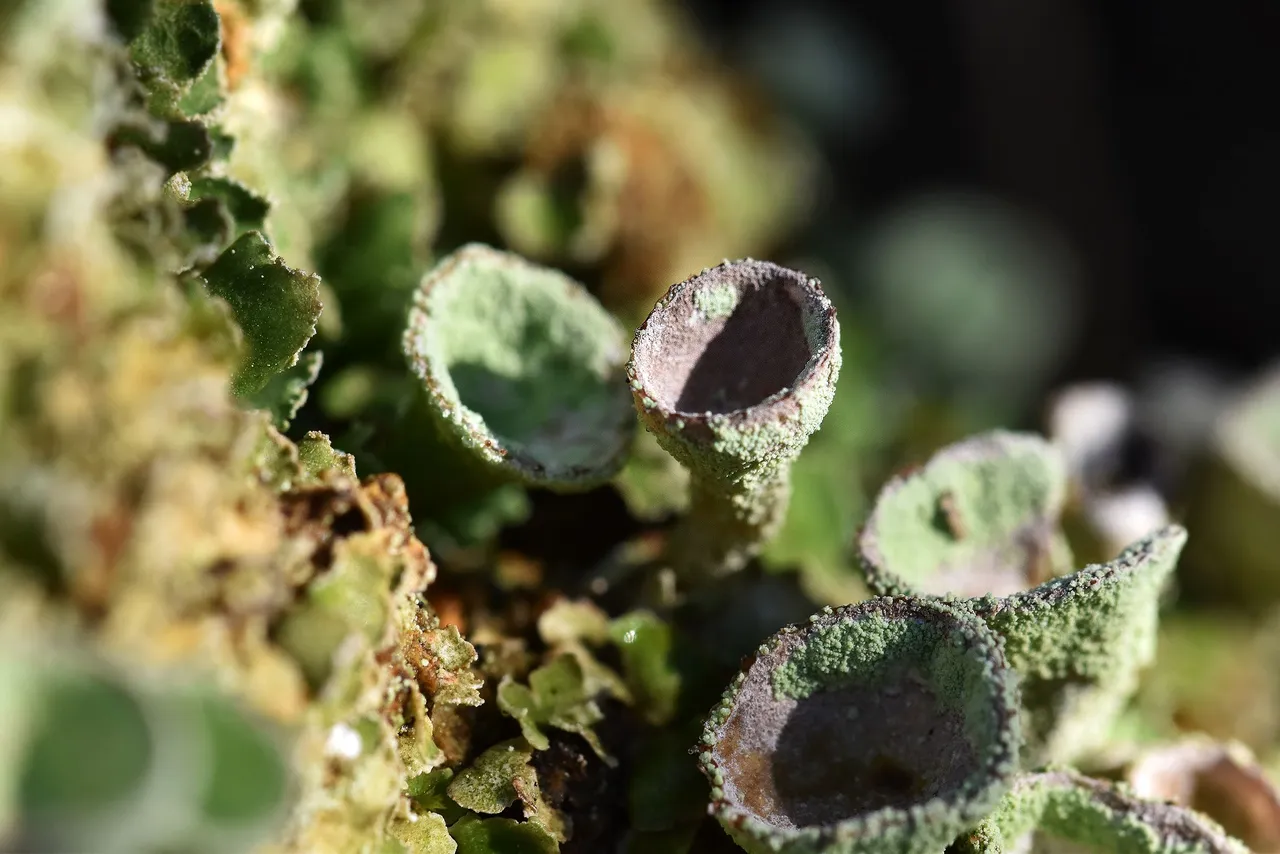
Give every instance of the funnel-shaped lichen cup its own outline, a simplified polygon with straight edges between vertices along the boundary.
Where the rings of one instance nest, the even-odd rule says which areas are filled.
[[[973,614],[938,600],[885,597],[816,614],[807,625],[788,627],[769,639],[732,684],[705,724],[699,761],[712,786],[711,810],[738,844],[750,853],[783,852],[790,854],[937,854],[954,838],[983,819],[1000,801],[1015,774],[1020,741],[1015,681],[995,637]]]
[[[499,478],[559,490],[584,489],[608,480],[621,467],[634,432],[634,418],[623,374],[626,334],[608,312],[579,284],[558,271],[532,264],[517,256],[473,243],[444,258],[424,278],[415,297],[404,338],[404,348],[412,369],[424,384],[428,408],[443,433]]]
[[[1249,850],[1206,816],[1176,805],[1137,798],[1122,788],[1069,771],[1058,770],[1021,776],[1007,797],[987,820],[949,849],[959,854],[1017,854],[1021,852],[1077,852],[1088,854],[1245,854]]]
[[[690,471],[690,510],[673,539],[672,559],[687,577],[714,577],[741,568],[781,526],[789,498],[789,467],[824,419],[833,397],[840,366],[839,328],[834,309],[815,278],[771,263],[751,259],[720,264],[670,288],[635,334],[627,373],[640,417],[665,450]]]
[[[1065,476],[1061,457],[1053,447],[1034,436],[994,432],[947,447],[920,469],[888,483],[858,538],[859,560],[873,593],[897,595],[959,596],[1003,638],[1009,662],[1021,676],[1026,763],[1068,762],[1094,749],[1108,736],[1108,726],[1137,687],[1138,674],[1154,657],[1160,595],[1175,565],[1187,533],[1171,525],[1128,547],[1117,559],[1063,576],[1072,564],[1058,528]]]

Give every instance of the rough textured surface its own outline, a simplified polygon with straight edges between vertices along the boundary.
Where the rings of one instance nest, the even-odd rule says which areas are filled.
[[[968,612],[931,600],[883,598],[814,615],[808,625],[788,627],[765,643],[705,723],[700,766],[712,784],[712,811],[747,851],[830,852],[937,851],[966,826],[986,815],[1006,789],[1019,747],[1015,691],[996,639]]]
[[[935,595],[1002,596],[1032,587],[1071,566],[1056,527],[1066,493],[1066,467],[1059,451],[1037,436],[994,431],[947,447],[916,472],[894,478],[883,488],[858,542],[869,584],[879,593],[909,593],[918,591]]]
[[[1019,779],[998,809],[990,817],[954,846],[959,854],[1009,854],[1029,850],[1096,852],[1100,854],[1246,854],[1247,849],[1207,818],[1181,807],[1135,798],[1126,791],[1070,771],[1053,771],[1027,775]]]
[[[690,513],[673,540],[673,558],[688,574],[713,575],[740,568],[782,524],[789,494],[788,467],[823,421],[833,396],[840,366],[839,328],[834,309],[817,280],[772,263],[749,260],[722,263],[670,288],[635,334],[627,373],[640,417],[665,450],[690,471]]]
[[[1187,533],[1172,525],[1131,546],[1112,562],[1090,566],[1069,575],[1057,575],[1069,566],[1057,527],[1064,487],[1063,463],[1057,451],[1037,437],[996,431],[946,448],[922,468],[888,483],[858,540],[860,562],[870,587],[876,592],[898,594],[928,593],[960,595],[1003,638],[1009,662],[1020,673],[1027,764],[1073,760],[1101,744],[1112,721],[1136,688],[1139,671],[1153,660],[1160,595],[1174,568]]]
[[[469,453],[506,474],[538,486],[581,489],[608,479],[620,468],[633,433],[633,421],[622,380],[623,334],[616,321],[576,282],[557,272],[481,245],[469,245],[447,257],[425,276],[415,299],[403,345],[412,369],[423,382],[434,417]]]

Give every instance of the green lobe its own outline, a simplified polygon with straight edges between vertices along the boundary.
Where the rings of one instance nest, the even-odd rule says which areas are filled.
[[[475,816],[468,816],[461,819],[449,829],[457,844],[457,854],[557,854],[560,849],[555,839],[539,825],[529,822],[518,822],[510,819],[498,818],[482,819]]]
[[[274,252],[269,242],[260,232],[250,231],[235,241],[203,274],[208,290],[227,301],[244,333],[248,351],[232,382],[233,392],[242,397],[261,391],[274,376],[295,364],[299,353],[314,334],[322,306],[319,293],[319,277],[289,268]]]

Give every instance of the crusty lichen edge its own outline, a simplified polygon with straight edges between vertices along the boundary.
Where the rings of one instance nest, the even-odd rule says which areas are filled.
[[[857,560],[869,587],[875,594],[905,596],[928,595],[888,567],[879,542],[878,522],[887,502],[908,484],[918,479],[928,479],[933,471],[943,465],[955,462],[970,463],[999,459],[1017,453],[1041,455],[1046,465],[1061,470],[1056,487],[1045,496],[1045,509],[1038,520],[1029,512],[1027,523],[1039,521],[1057,526],[1066,498],[1066,465],[1059,449],[1036,434],[995,430],[965,439],[942,448],[921,467],[892,477],[879,491],[872,512],[857,535]]]
[[[635,334],[625,372],[641,417],[651,432],[679,442],[705,476],[740,476],[741,468],[718,464],[715,458],[722,455],[748,465],[771,462],[797,454],[820,425],[833,399],[842,359],[835,307],[823,291],[819,280],[765,261],[747,258],[736,261],[726,260],[672,286],[656,303]],[[644,367],[637,362],[636,353],[648,342],[650,325],[672,303],[700,286],[711,273],[739,265],[749,265],[778,271],[785,278],[800,286],[797,303],[801,311],[810,358],[791,385],[775,392],[754,405],[722,413],[692,412],[664,408],[646,388]]]
[[[432,325],[431,295],[436,286],[447,280],[459,265],[478,262],[530,271],[562,280],[567,304],[582,303],[616,323],[582,285],[558,270],[537,265],[516,254],[502,251],[481,243],[469,243],[450,253],[425,274],[415,292],[402,339],[402,347],[413,372],[422,382],[430,403],[430,411],[447,435],[461,443],[464,448],[501,475],[535,486],[570,491],[586,489],[609,480],[622,468],[630,448],[631,432],[629,421],[613,453],[592,467],[570,466],[552,468],[527,455],[514,453],[491,431],[474,429],[473,425],[486,423],[480,417],[465,417],[468,411],[463,402],[443,392],[437,372],[442,368],[433,364],[419,344]],[[618,341],[625,341],[625,332],[618,326]]]
[[[745,664],[704,723],[703,733],[695,748],[701,770],[712,786],[709,810],[740,843],[758,844],[761,851],[829,854],[884,851],[912,851],[911,838],[924,835],[926,852],[935,837],[953,838],[986,817],[1002,800],[1017,772],[1021,740],[1016,683],[1005,660],[999,639],[972,612],[938,598],[879,597],[865,602],[833,608],[828,606],[805,623],[786,626],[756,649],[759,656],[781,651],[786,644],[797,645],[796,636],[900,607],[931,619],[958,633],[985,662],[993,689],[998,729],[995,739],[976,773],[948,798],[936,798],[908,809],[884,808],[830,825],[801,828],[777,828],[724,799],[724,776],[714,751],[755,658]]]
[[[1068,769],[1053,769],[1021,776],[995,811],[956,846],[966,854],[1014,854],[1024,836],[1039,830],[1057,838],[1093,846],[1102,851],[1122,850],[1138,854],[1247,854],[1248,849],[1207,816],[1176,805],[1134,797],[1125,786],[1115,786]]]

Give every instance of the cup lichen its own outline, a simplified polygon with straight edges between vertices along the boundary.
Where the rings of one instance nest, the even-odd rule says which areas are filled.
[[[859,560],[873,592],[894,595],[926,594],[971,597],[964,601],[1004,639],[1009,662],[1021,676],[1027,762],[1070,761],[1092,750],[1107,734],[1106,726],[1136,689],[1138,674],[1154,657],[1160,595],[1187,536],[1179,526],[1168,526],[1126,549],[1112,562],[1090,566],[1067,576],[1071,561],[1057,523],[1065,489],[1062,459],[1053,447],[1033,436],[995,432],[949,446],[922,468],[888,483],[858,539]]]
[[[701,767],[712,786],[711,811],[740,846],[752,853],[851,854],[855,852],[937,852],[995,808],[1016,771],[1020,737],[1015,683],[997,639],[972,613],[939,600],[884,597],[815,614],[807,625],[788,626],[764,643],[707,719],[699,749]]]
[[[1244,854],[1248,850],[1209,819],[1193,811],[1172,804],[1142,800],[1122,788],[1066,770],[1054,770],[1022,776],[995,812],[953,847],[960,854],[1012,854],[1023,851],[1064,850],[1110,854]]]
[[[840,367],[839,327],[833,307],[816,279],[772,263],[748,259],[715,266],[671,287],[636,332],[627,371],[637,410],[662,447],[690,472],[690,508],[683,525],[673,534],[672,561],[689,577],[715,577],[741,568],[777,530],[784,519],[789,496],[789,466],[821,424],[833,398]]]
[[[621,467],[633,436],[634,423],[622,378],[625,334],[619,325],[580,284],[559,272],[479,244],[469,244],[446,257],[425,275],[415,297],[404,338],[404,349],[414,372],[423,383],[431,412],[438,425],[468,453],[505,478],[537,486],[567,490],[587,488],[607,480]]]

